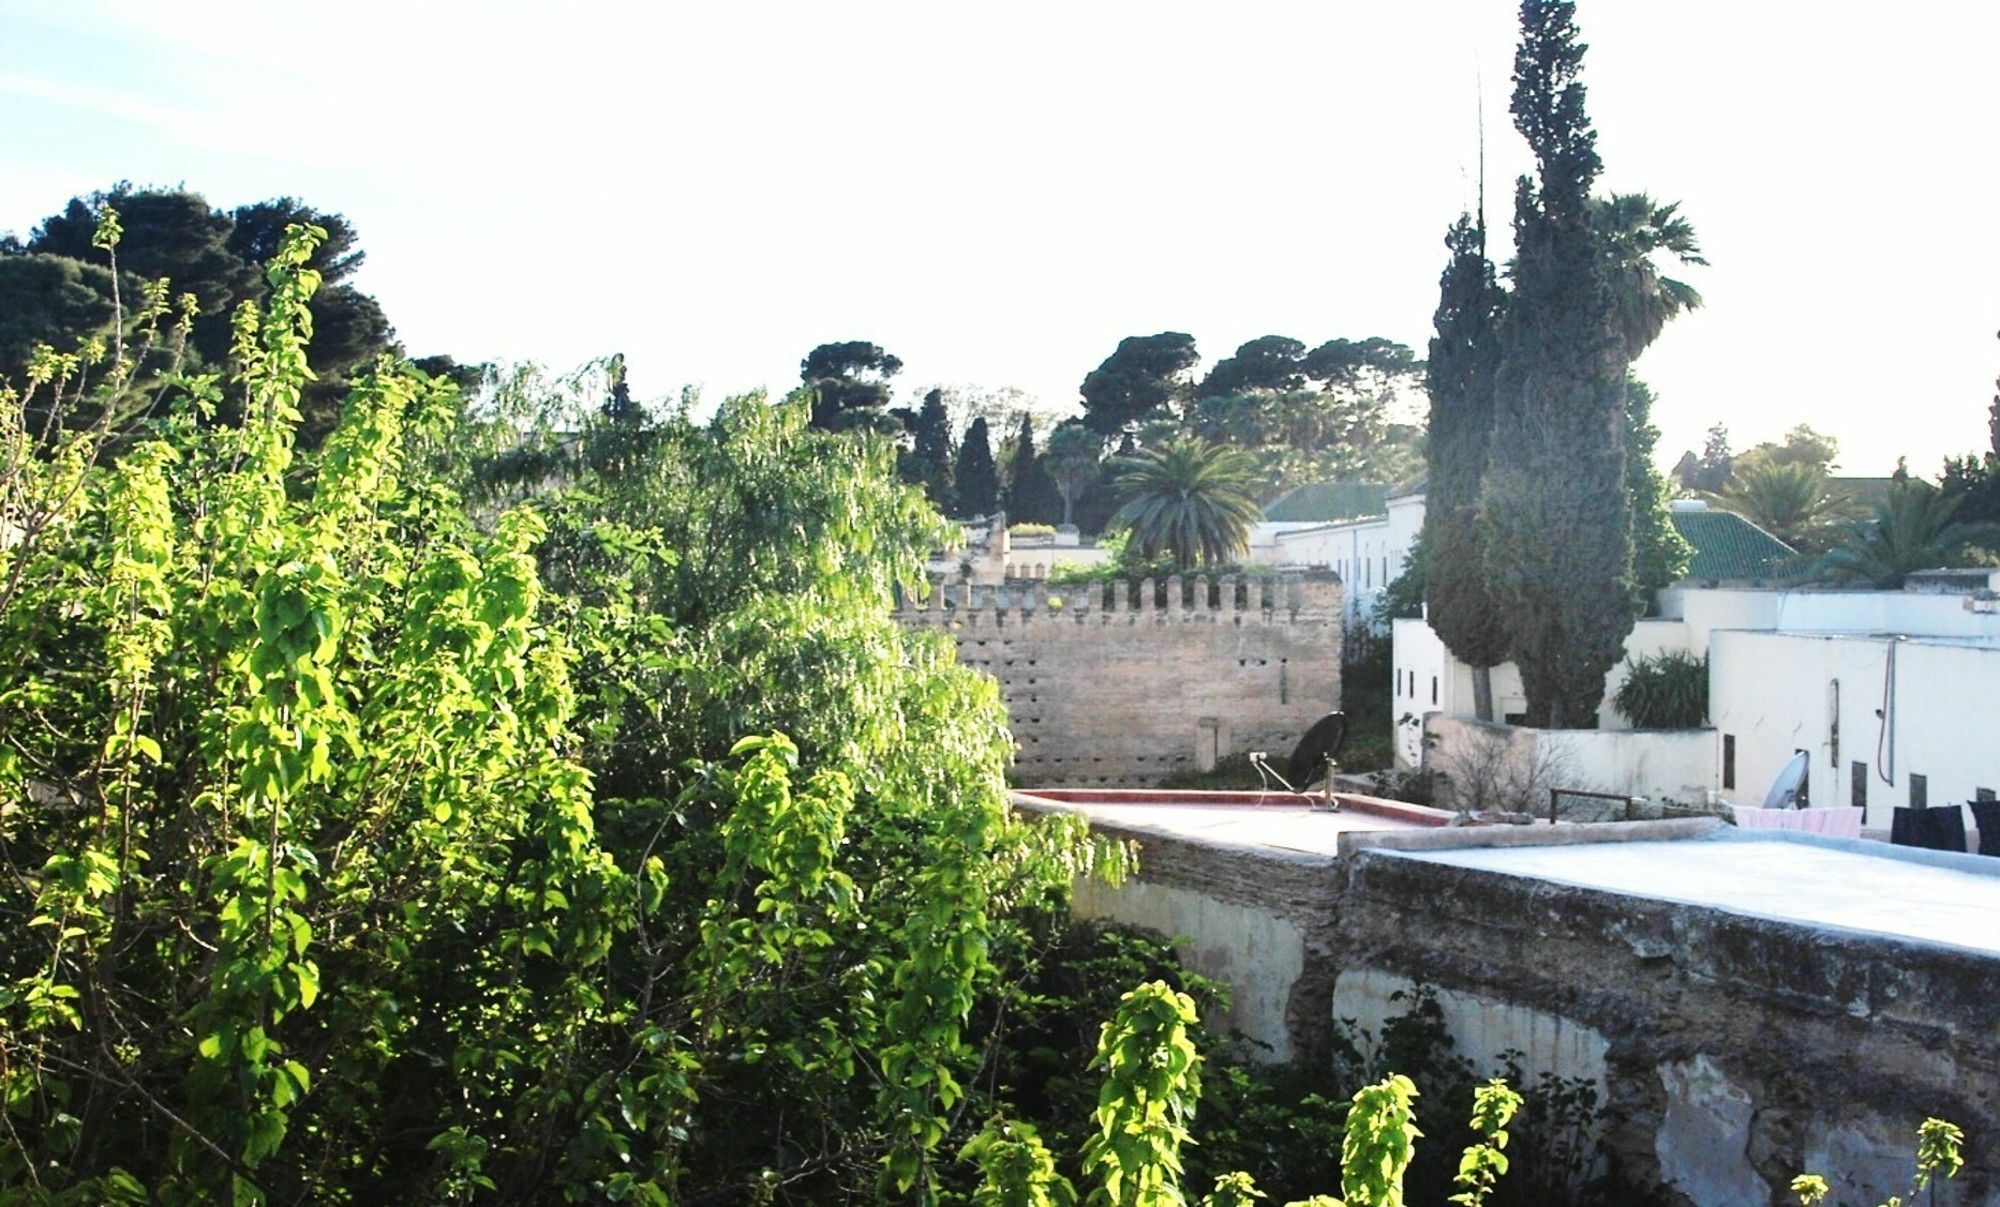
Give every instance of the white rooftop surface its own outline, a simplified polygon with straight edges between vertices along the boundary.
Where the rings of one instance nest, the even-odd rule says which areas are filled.
[[[1741,914],[1884,934],[2000,954],[2000,860],[1993,875],[1808,842],[1725,838],[1395,852],[1403,857],[1716,908]]]
[[[1349,808],[1336,813],[1318,812],[1309,807],[1287,804],[1257,806],[1149,803],[1056,802],[1106,824],[1122,826],[1148,826],[1185,838],[1244,846],[1256,846],[1329,856],[1338,854],[1338,836],[1345,832],[1427,829],[1417,823]]]

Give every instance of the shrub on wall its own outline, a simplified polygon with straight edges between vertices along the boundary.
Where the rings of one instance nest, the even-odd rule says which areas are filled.
[[[1708,668],[1706,658],[1680,652],[1670,652],[1634,660],[1627,677],[1614,696],[1614,707],[1638,729],[1675,729],[1698,728],[1708,723]]]

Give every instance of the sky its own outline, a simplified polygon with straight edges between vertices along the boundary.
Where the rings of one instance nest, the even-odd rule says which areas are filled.
[[[1188,331],[1211,364],[1251,337],[1428,339],[1446,226],[1477,199],[1483,110],[1488,206],[1504,258],[1514,176],[1532,166],[1507,113],[1516,11],[1500,0],[1177,3],[550,3],[0,0],[0,229],[23,234],[69,199],[120,180],[194,188],[222,207],[288,194],[352,220],[368,256],[355,284],[379,297],[411,353],[569,365],[623,351],[641,396],[789,388],[804,352],[823,341],[870,339],[906,362],[898,385],[1023,389],[1053,409],[1075,405],[1077,383],[1127,335]],[[1674,323],[1636,368],[1656,389],[1665,464],[1722,421],[1738,450],[1804,422],[1839,439],[1842,473],[1935,472],[1942,456],[1984,447],[2000,348],[2000,92],[1991,69],[2000,4],[1919,0],[1897,6],[1722,0],[1580,0],[1588,101],[1609,188],[1681,202],[1712,264],[1677,272],[1708,304]]]

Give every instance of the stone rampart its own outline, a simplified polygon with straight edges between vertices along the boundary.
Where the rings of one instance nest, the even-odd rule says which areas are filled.
[[[1176,771],[1205,770],[1227,755],[1264,749],[1282,763],[1307,727],[1341,702],[1341,584],[1332,574],[1298,574],[1271,579],[1195,576],[1052,587],[1045,582],[994,585],[938,584],[925,599],[906,601],[896,614],[904,625],[949,631],[962,663],[993,675],[1000,684],[1017,744],[1016,778],[1033,786],[1149,785]]]

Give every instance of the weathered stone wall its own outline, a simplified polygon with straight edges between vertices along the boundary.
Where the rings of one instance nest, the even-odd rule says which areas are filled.
[[[1291,575],[1273,581],[1171,577],[1164,581],[1052,588],[1045,583],[992,586],[945,584],[897,611],[905,625],[945,629],[954,637],[960,661],[998,678],[1018,748],[1016,768],[1020,781],[1037,786],[1148,785],[1175,771],[1206,769],[1226,755],[1264,749],[1281,764],[1308,726],[1340,703],[1341,585],[1333,575]]]
[[[1776,1202],[1793,1174],[1810,1169],[1828,1175],[1841,1202],[1878,1202],[1907,1185],[1916,1124],[1929,1115],[1952,1119],[1970,1136],[1967,1172],[1937,1195],[1940,1203],[2000,1203],[2000,1170],[1991,1140],[2000,1126],[2000,962],[1977,952],[1796,924],[1679,903],[1362,851],[1341,864],[1339,975],[1382,973],[1430,983],[1501,1012],[1528,1007],[1602,1040],[1610,1154],[1621,1179],[1691,1204]]]
[[[1415,982],[1435,986],[1459,1051],[1489,1063],[1504,1049],[1519,1050],[1526,1073],[1586,1078],[1605,1094],[1601,1125],[1609,1171],[1622,1183],[1674,1204],[1778,1203],[1792,1174],[1810,1170],[1827,1175],[1839,1202],[1878,1202],[1908,1186],[1917,1123],[1931,1114],[1958,1122],[1967,1132],[1967,1170],[1937,1191],[1939,1204],[2000,1204],[2000,973],[2000,960],[1974,951],[1742,915],[1707,907],[1412,859],[1365,848],[1337,858],[1210,844],[1143,830],[1101,829],[1142,843],[1135,889],[1089,889],[1078,900],[1078,915],[1186,936],[1185,958],[1200,972],[1253,987],[1224,1022],[1254,1042],[1253,1055],[1327,1069],[1337,1020],[1357,1019],[1368,1030],[1405,1009],[1388,995]],[[1636,823],[1657,835],[1684,832],[1709,822]],[[1503,827],[1490,841],[1530,840],[1531,833]],[[1464,841],[1462,829],[1407,841]]]

